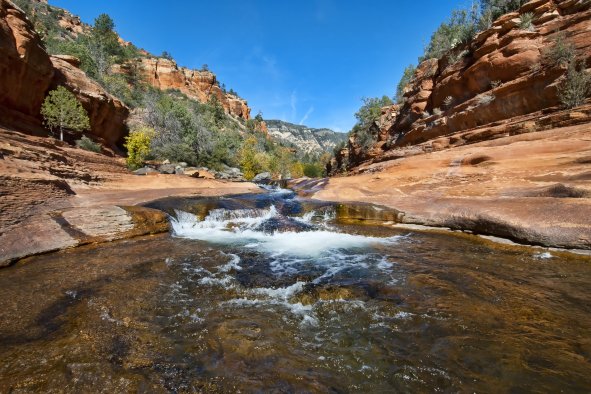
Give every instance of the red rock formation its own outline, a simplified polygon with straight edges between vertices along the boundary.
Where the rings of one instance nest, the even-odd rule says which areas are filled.
[[[103,139],[110,145],[115,145],[122,142],[123,137],[127,134],[127,130],[125,126],[125,122],[129,114],[129,110],[121,101],[107,93],[99,84],[93,81],[68,58],[52,56],[51,59],[55,69],[55,74],[52,83],[52,88],[62,85],[75,94],[88,113],[90,120],[92,134]]]
[[[568,42],[574,46],[581,61],[591,67],[591,2],[582,0],[532,0],[522,6],[519,11],[503,15],[493,23],[491,28],[478,34],[469,44],[458,48],[441,59],[428,59],[419,65],[411,82],[405,89],[403,104],[391,125],[380,128],[378,142],[373,149],[359,152],[353,140],[349,145],[351,152],[348,157],[350,167],[354,167],[367,160],[378,161],[384,156],[390,156],[389,150],[436,140],[441,137],[499,122],[505,122],[516,117],[558,107],[560,103],[557,93],[558,87],[565,77],[566,66],[546,64],[543,54],[554,45],[559,34],[563,34]],[[520,14],[533,13],[532,29],[520,29]],[[335,166],[340,168],[342,160],[337,156]],[[433,144],[432,149],[440,149],[439,145]],[[389,139],[389,143],[382,142]]]
[[[39,115],[39,111],[54,74],[52,63],[41,45],[41,40],[24,13],[7,0],[0,0],[0,60],[0,106],[4,120],[19,121],[23,119],[32,123]]]
[[[86,76],[77,66],[77,59],[70,57],[50,57],[42,47],[40,38],[23,12],[7,0],[0,0],[0,73],[0,122],[13,126],[25,131],[42,131],[41,124],[40,108],[49,90],[61,85],[65,86],[76,95],[89,114],[92,134],[103,139],[112,145],[120,142],[126,133],[125,120],[129,111],[122,102],[111,96],[99,85]]]
[[[147,57],[139,60],[139,69],[145,81],[151,85],[163,90],[168,89],[178,89],[189,97],[202,102],[207,102],[211,96],[217,97],[226,112],[232,115],[246,120],[250,119],[250,109],[245,100],[231,94],[223,92],[219,86],[215,75],[209,71],[204,71],[192,70],[178,66],[174,61],[161,58]],[[115,71],[122,70],[116,68]]]

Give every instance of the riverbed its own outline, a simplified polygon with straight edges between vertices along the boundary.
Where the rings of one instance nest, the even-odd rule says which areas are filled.
[[[589,392],[591,386],[591,264],[588,258],[540,249],[496,246],[468,237],[397,229],[351,220],[342,205],[299,199],[288,190],[272,189],[263,194],[213,198],[168,198],[147,205],[169,213],[173,233],[83,247],[30,258],[0,272],[0,392],[420,392]],[[355,211],[382,209],[368,206]]]

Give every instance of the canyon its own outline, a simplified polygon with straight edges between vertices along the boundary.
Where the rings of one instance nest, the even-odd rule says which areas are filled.
[[[574,45],[579,61],[590,67],[590,4],[584,1],[534,0],[523,5],[519,11],[502,16],[473,40],[442,59],[427,59],[418,66],[410,83],[405,87],[403,103],[382,108],[382,115],[371,129],[375,142],[368,148],[361,146],[353,134],[328,165],[329,179],[291,181],[291,185],[302,194],[315,198],[346,202],[357,201],[381,204],[403,212],[399,225],[424,225],[503,237],[522,243],[574,249],[591,249],[590,202],[591,189],[589,180],[591,105],[587,104],[571,110],[559,107],[558,86],[565,80],[565,66],[548,64],[543,57],[560,36]],[[126,175],[119,148],[127,131],[125,123],[130,109],[82,72],[76,57],[47,55],[40,38],[23,12],[7,0],[0,0],[1,52],[7,54],[0,59],[0,101],[3,129],[3,194],[8,196],[5,212],[28,212],[34,199],[52,201],[71,200],[82,183],[99,185],[105,180]],[[49,140],[20,137],[13,129],[44,137],[39,109],[47,91],[62,84],[71,90],[89,113],[92,135],[105,145],[103,158],[97,159]],[[242,98],[223,92],[213,73],[180,68],[173,60],[145,55],[132,64],[115,65],[114,72],[128,74],[133,67],[150,85],[162,89],[175,89],[202,103],[215,96],[228,114],[244,120],[250,119],[250,108]],[[334,149],[346,136],[323,129],[312,129],[279,121],[262,123],[265,134],[315,156]],[[89,29],[76,16],[64,11],[59,22],[68,34],[79,34]],[[517,23],[522,14],[533,14],[532,28],[524,30]],[[4,244],[10,243],[7,231],[15,229],[12,213],[5,218]],[[184,181],[200,189],[199,180]],[[33,155],[38,149],[40,145],[49,151]],[[236,190],[255,190],[245,184]],[[97,161],[106,167],[86,165]],[[233,189],[220,185],[220,192]],[[452,97],[450,106],[443,102]]]
[[[209,117],[223,126],[189,129],[200,137],[189,147],[197,152],[206,137],[218,132],[228,145],[244,143],[233,155],[248,157],[252,166],[264,161],[285,167],[281,155],[332,156],[325,177],[293,179],[264,172],[252,178],[261,183],[245,182],[246,171],[224,165],[219,172],[183,162],[142,157],[135,175],[125,158],[124,143],[134,121],[146,127],[145,137],[157,132],[141,123],[153,108],[134,106],[82,71],[80,57],[50,53],[37,25],[10,0],[0,0],[0,359],[0,392],[489,392],[586,392],[591,385],[591,313],[591,90],[581,102],[566,109],[560,95],[572,67],[547,60],[557,45],[571,45],[579,72],[588,74],[591,63],[591,4],[590,0],[526,0],[518,11],[502,15],[470,41],[456,46],[441,59],[424,59],[416,69],[399,103],[379,108],[364,136],[357,127],[347,134],[252,116],[247,101],[228,91],[211,71],[186,69],[170,58],[138,50],[139,56],[111,65],[107,75],[127,82],[135,77],[163,98],[156,104],[188,116],[163,120],[173,125],[158,131],[168,138],[187,121]],[[48,91],[64,85],[88,112],[93,151],[81,148],[73,132],[63,142],[49,135],[39,111]],[[68,11],[50,8],[64,40],[72,40],[94,29]],[[281,145],[280,156],[262,147]],[[136,49],[117,35],[122,48]],[[31,0],[30,4],[49,6],[46,0]]]
[[[405,222],[418,225],[436,226],[504,237],[519,242],[572,248],[591,249],[591,177],[591,136],[591,107],[588,100],[579,107],[566,110],[560,103],[559,88],[566,78],[566,64],[549,64],[547,54],[561,39],[571,44],[583,69],[591,67],[591,3],[584,1],[535,0],[527,2],[517,11],[502,16],[472,40],[441,59],[428,59],[419,64],[410,83],[405,87],[403,103],[382,108],[382,116],[370,129],[375,142],[364,148],[353,134],[329,164],[328,171],[336,175],[344,172],[347,176],[334,176],[320,188],[313,182],[297,182],[302,193],[317,198],[336,200],[376,202],[405,211]],[[527,30],[520,26],[520,17],[532,15],[532,24]]]
[[[319,156],[325,153],[331,153],[336,148],[338,144],[345,141],[347,137],[345,133],[339,133],[329,129],[323,128],[321,129],[311,128],[304,125],[296,125],[291,123],[278,120],[268,120],[265,122],[268,129],[268,133],[276,140],[289,144],[306,153]]]

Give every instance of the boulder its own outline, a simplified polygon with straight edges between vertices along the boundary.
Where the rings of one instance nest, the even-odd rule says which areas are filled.
[[[159,173],[158,171],[150,167],[144,167],[134,171],[132,172],[136,175],[154,175]]]
[[[176,168],[177,167],[173,164],[163,164],[158,167],[158,171],[163,174],[175,174]]]
[[[215,172],[214,174],[216,179],[229,180],[238,182],[242,182],[246,180],[245,179],[242,173],[239,169],[234,167],[224,166],[222,170],[223,171]]]
[[[190,176],[195,178],[210,179],[215,179],[215,175],[209,171],[207,170],[202,169],[198,169],[198,170],[193,171],[191,175]]]
[[[272,178],[270,173],[268,172],[262,172],[264,173],[260,173],[255,176],[252,181],[255,183],[262,183],[266,184],[270,182],[271,182]]]

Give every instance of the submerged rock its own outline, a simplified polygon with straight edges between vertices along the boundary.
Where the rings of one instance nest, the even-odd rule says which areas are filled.
[[[315,226],[296,220],[290,217],[284,216],[276,216],[264,221],[255,228],[255,231],[260,231],[265,233],[284,232],[295,232],[310,231],[315,229]]]

